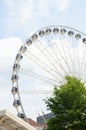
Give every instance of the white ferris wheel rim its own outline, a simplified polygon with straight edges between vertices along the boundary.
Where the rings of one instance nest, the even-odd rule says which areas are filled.
[[[26,115],[24,110],[22,102],[20,93],[19,89],[20,89],[18,84],[19,76],[19,72],[21,65],[20,67],[20,63],[23,58],[23,54],[27,55],[27,48],[33,44],[38,40],[40,43],[40,39],[46,37],[50,36],[52,32],[54,34],[52,35],[58,36],[59,40],[62,35],[62,39],[64,37],[69,37],[68,41],[70,39],[71,39],[72,36],[74,40],[75,39],[76,42],[79,42],[80,39],[81,41],[85,46],[86,42],[86,35],[83,33],[75,29],[69,27],[63,26],[48,26],[50,27],[45,27],[36,32],[25,41],[27,42],[23,45],[21,47],[17,55],[16,56],[15,61],[13,67],[12,81],[12,92],[14,100],[13,104],[17,111],[19,117],[23,118],[27,121]],[[28,71],[28,74],[27,71],[26,73],[24,69],[21,70],[25,72],[24,73],[28,75],[29,72],[30,77],[31,76],[34,76],[35,74],[35,78],[39,78],[45,81],[45,82],[49,82],[55,85],[57,85],[53,83],[59,82],[60,83],[59,79],[58,78],[58,82],[55,76],[55,74],[49,73],[51,72],[48,70],[50,66],[46,65],[47,64],[43,62],[44,61],[39,60],[39,57],[35,57],[35,63],[37,60],[40,61],[40,63],[38,62],[39,65],[48,72],[50,72],[48,73],[53,77],[54,75],[54,78],[48,79],[50,78],[46,79],[48,78],[44,76],[38,74],[37,76],[36,73]],[[72,66],[72,60],[77,59],[75,58],[79,55],[76,55],[76,51],[75,53],[75,57],[74,55],[72,59],[71,56],[72,55],[70,52],[70,56],[69,54],[71,64]],[[62,68],[64,67],[58,64],[58,67],[59,65],[62,70],[63,70],[65,74],[67,73],[65,69],[66,68]],[[47,57],[48,63],[50,62],[51,64],[52,65],[51,70],[52,68],[53,67],[54,67],[54,71],[55,71],[55,67],[57,67],[52,63],[51,63]],[[64,79],[63,73],[61,76],[61,73],[60,73],[56,71],[56,72],[58,75],[60,77]],[[71,73],[72,73],[71,70],[70,66],[66,66],[68,65],[65,66],[70,69],[66,70]],[[63,59],[65,64],[67,64],[64,58],[64,56],[62,57]],[[34,58],[34,56],[35,55],[31,54],[32,58]],[[80,64],[81,65],[84,63],[81,63],[83,61],[80,61]],[[51,54],[49,51],[49,56],[51,56]],[[28,54],[30,54],[29,52],[28,50]],[[84,58],[82,57],[83,59],[81,60],[84,60]],[[41,47],[39,46],[38,46],[36,47]],[[45,67],[45,68],[42,67],[46,66]],[[59,56],[58,59],[59,61]],[[79,59],[79,57],[77,58],[78,59]],[[41,64],[41,63],[42,61],[42,65]],[[77,65],[76,62],[75,64]],[[44,80],[47,79],[46,81]],[[21,113],[20,111],[21,108]],[[78,60],[76,61],[78,62]],[[80,69],[79,67],[78,69]],[[60,44],[60,41],[59,42]],[[55,44],[56,46],[56,43]],[[60,54],[60,51],[59,52]],[[84,66],[85,68],[85,65]],[[84,69],[83,70],[84,72]]]

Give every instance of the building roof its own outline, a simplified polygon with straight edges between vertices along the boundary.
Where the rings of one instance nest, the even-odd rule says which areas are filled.
[[[35,128],[23,120],[17,117],[17,116],[6,110],[2,110],[1,112],[0,110],[0,130],[36,130],[36,128]]]
[[[31,126],[38,127],[43,127],[41,125],[30,118],[28,118],[28,121]]]

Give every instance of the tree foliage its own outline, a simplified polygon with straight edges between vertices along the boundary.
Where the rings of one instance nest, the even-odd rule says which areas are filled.
[[[45,100],[46,104],[47,104],[47,108],[51,110],[52,113],[54,113],[54,117],[48,120],[47,122],[47,126],[46,130],[86,130],[86,88],[84,84],[85,83],[83,83],[78,79],[74,77],[66,76],[66,80],[67,82],[63,85],[58,87],[58,86],[54,88],[54,92],[53,97],[49,97],[51,98]]]

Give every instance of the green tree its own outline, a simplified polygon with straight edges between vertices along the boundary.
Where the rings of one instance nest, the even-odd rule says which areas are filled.
[[[63,85],[58,87],[58,86],[54,88],[54,91],[53,96],[48,99],[45,99],[45,103],[47,104],[47,108],[54,114],[54,117],[48,120],[47,121],[47,126],[46,130],[86,130],[86,88],[84,84],[85,83],[83,83],[78,79],[74,77],[66,76],[66,80],[67,82]]]

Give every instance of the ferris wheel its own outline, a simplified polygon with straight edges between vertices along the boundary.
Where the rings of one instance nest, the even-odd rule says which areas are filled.
[[[65,80],[65,76],[74,76],[80,79],[81,79],[82,82],[86,83],[86,35],[74,29],[68,27],[62,26],[49,26],[51,27],[46,27],[36,32],[26,40],[25,44],[20,47],[20,49],[17,54],[15,60],[13,67],[13,71],[11,81],[12,79],[12,91],[11,89],[14,98],[13,105],[16,109],[18,114],[18,117],[26,119],[26,117],[32,117],[36,116],[37,118],[37,114],[41,115],[42,113],[46,113],[45,114],[49,112],[46,107],[44,100],[52,95],[54,87],[59,87],[66,82]]]

